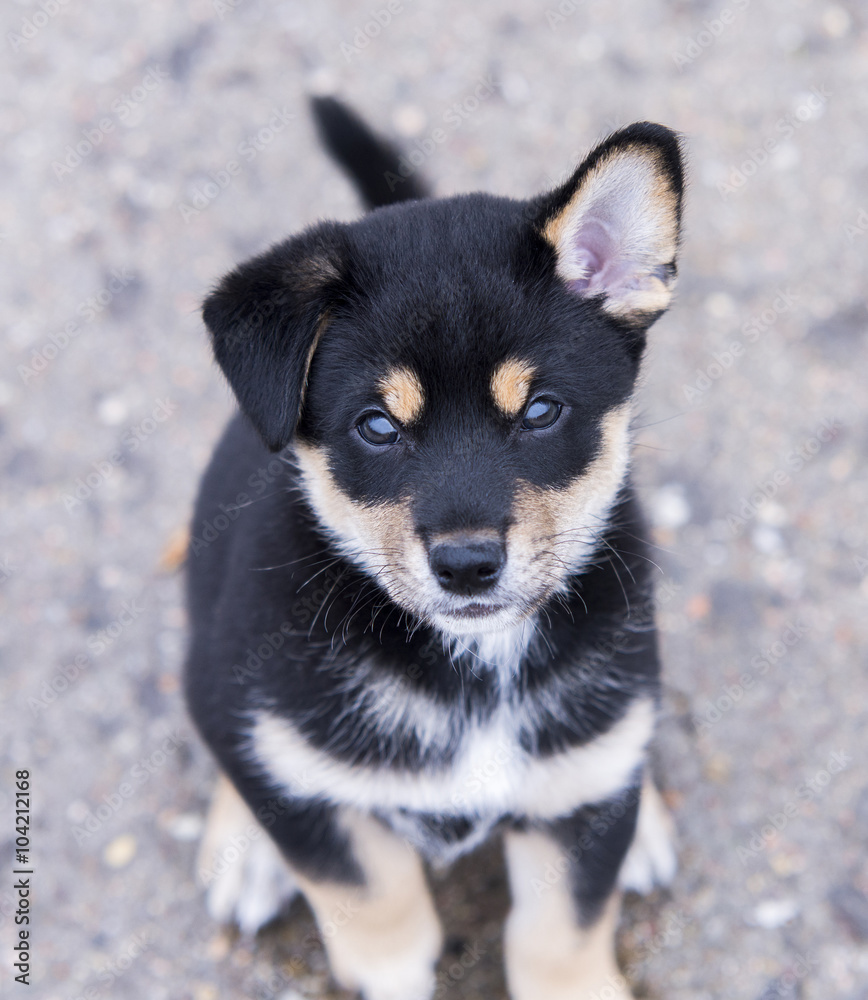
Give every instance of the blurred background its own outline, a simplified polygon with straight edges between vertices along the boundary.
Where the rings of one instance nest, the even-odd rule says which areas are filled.
[[[214,770],[185,715],[178,684],[186,637],[180,562],[196,484],[233,402],[211,359],[198,308],[209,287],[233,264],[323,216],[349,220],[361,212],[353,191],[315,143],[306,94],[333,90],[415,157],[439,194],[477,189],[524,198],[561,181],[593,143],[621,124],[651,118],[683,132],[691,170],[678,301],[652,331],[636,428],[635,467],[656,540],[666,694],[657,752],[658,773],[679,829],[681,869],[670,891],[626,900],[620,954],[638,996],[672,1000],[854,1000],[868,996],[868,817],[866,637],[866,272],[868,268],[868,37],[865,6],[851,2],[519,0],[350,2],[15,0],[2,8],[0,252],[2,522],[0,528],[2,691],[0,833],[0,961],[3,997],[25,993],[13,980],[13,771],[30,769],[34,807],[32,999],[208,1000],[335,997],[307,910],[300,904],[255,942],[239,940],[210,922],[194,877],[194,857]],[[441,998],[503,998],[499,936],[507,897],[496,844],[434,881],[451,939],[439,973]]]

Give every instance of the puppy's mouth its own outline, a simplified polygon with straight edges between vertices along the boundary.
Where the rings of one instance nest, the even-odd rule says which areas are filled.
[[[526,601],[504,601],[501,597],[500,601],[483,602],[478,600],[457,606],[452,604],[434,609],[429,609],[426,615],[429,622],[446,634],[457,637],[473,634],[484,634],[501,632],[515,628],[534,614],[537,609],[537,604]]]
[[[486,604],[475,602],[456,609],[452,610],[451,615],[457,618],[468,618],[473,619],[489,617],[499,613],[506,609],[506,605]]]

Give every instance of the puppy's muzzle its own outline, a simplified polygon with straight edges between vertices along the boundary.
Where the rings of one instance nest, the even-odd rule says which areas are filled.
[[[449,593],[468,597],[480,595],[492,589],[497,583],[506,560],[505,547],[501,541],[486,539],[475,539],[471,536],[465,536],[435,544],[429,551],[429,563],[432,573],[442,589]]]

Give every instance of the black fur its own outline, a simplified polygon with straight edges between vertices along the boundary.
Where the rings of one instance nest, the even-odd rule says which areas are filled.
[[[347,107],[330,97],[318,97],[311,100],[313,115],[323,145],[353,180],[367,208],[372,209],[407,200],[421,199],[428,196],[427,188],[417,174],[402,172],[399,155],[393,148],[371,132],[363,121]]]
[[[542,229],[566,206],[591,168],[614,150],[645,146],[661,159],[679,206],[683,181],[677,138],[665,128],[645,123],[615,133],[555,192],[524,203],[480,194],[388,205],[351,224],[320,223],[232,271],[203,308],[217,358],[244,411],[229,426],[205,477],[193,521],[188,583],[193,632],[186,684],[189,709],[218,760],[256,813],[278,798],[284,811],[268,828],[291,863],[312,876],[359,881],[355,862],[324,798],[285,800],[250,756],[246,728],[256,710],[269,708],[293,723],[311,745],[347,763],[377,765],[417,774],[449,767],[467,727],[488,717],[506,697],[539,707],[516,735],[523,750],[542,758],[591,741],[612,727],[641,695],[657,698],[659,670],[650,604],[652,590],[642,520],[628,480],[602,524],[592,525],[598,539],[597,555],[537,610],[540,635],[528,648],[506,695],[496,675],[453,653],[433,624],[395,603],[381,583],[340,551],[301,490],[291,445],[325,448],[337,490],[358,505],[405,503],[415,531],[426,547],[434,536],[485,529],[505,538],[517,519],[514,504],[519,488],[565,489],[585,472],[601,450],[601,420],[632,394],[648,326],[658,315],[612,316],[599,298],[577,296],[557,273],[557,254]],[[591,831],[593,843],[579,862],[575,890],[582,921],[593,920],[610,892],[633,829],[639,794],[633,794],[619,819],[600,835],[593,821],[605,804],[585,808],[549,828],[565,846]],[[337,102],[322,99],[313,105],[326,144],[354,174],[369,205],[420,197],[425,190],[414,181],[389,198],[381,180],[395,157]],[[528,433],[495,406],[489,388],[494,365],[514,356],[533,360],[535,383],[563,406],[553,427]],[[383,409],[377,382],[394,365],[418,373],[426,397],[420,418],[401,428],[401,444],[384,448],[367,443],[355,428],[367,411]],[[449,715],[449,730],[425,746],[404,730],[378,730],[367,693],[380,681],[390,681],[409,697],[424,695]],[[499,824],[525,824],[524,816],[478,815],[378,814],[432,856]],[[554,708],[545,696],[554,684],[569,692]]]

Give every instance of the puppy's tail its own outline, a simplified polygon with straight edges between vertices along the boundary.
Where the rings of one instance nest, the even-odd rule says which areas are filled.
[[[414,173],[415,168],[406,161],[401,165],[397,151],[385,141],[377,137],[355,113],[332,97],[312,97],[311,102],[313,115],[320,138],[327,150],[353,181],[367,207],[371,209],[404,201],[428,197],[428,188]]]

